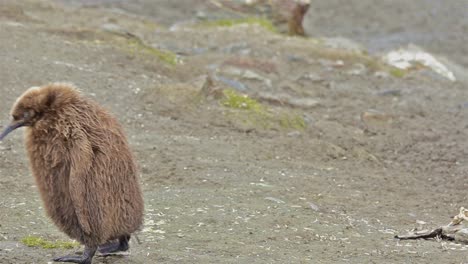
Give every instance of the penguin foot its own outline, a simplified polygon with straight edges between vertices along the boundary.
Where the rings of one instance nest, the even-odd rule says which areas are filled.
[[[130,238],[130,236],[124,235],[126,236],[122,236],[116,241],[109,242],[99,246],[98,250],[100,254],[104,255],[108,255],[114,253],[123,251],[127,251],[129,249],[129,245],[128,242]]]
[[[85,251],[84,252],[81,256],[77,255],[70,255],[59,257],[52,259],[56,262],[68,262],[82,264],[90,264],[92,263],[92,259],[95,253],[96,249],[97,248],[93,248],[85,247]]]

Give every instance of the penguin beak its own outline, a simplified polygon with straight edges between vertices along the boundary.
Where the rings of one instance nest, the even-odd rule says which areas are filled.
[[[16,129],[25,125],[25,122],[22,120],[18,120],[20,121],[15,121],[10,124],[0,135],[0,141],[1,141],[11,132]]]

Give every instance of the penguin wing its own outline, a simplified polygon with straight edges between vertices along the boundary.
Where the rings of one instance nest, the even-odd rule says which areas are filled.
[[[92,166],[92,147],[85,134],[81,134],[73,141],[73,145],[70,150],[70,167],[69,190],[76,215],[83,231],[87,234],[91,234],[91,229],[90,224],[91,217],[87,199],[88,199],[88,187],[87,185],[89,173]]]

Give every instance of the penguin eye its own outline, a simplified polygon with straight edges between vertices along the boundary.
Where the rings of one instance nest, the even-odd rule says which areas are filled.
[[[12,116],[14,121],[15,121],[19,120],[19,116],[18,115],[14,115]]]
[[[30,115],[29,111],[26,111],[25,113],[24,111],[23,118],[26,119],[30,117]]]

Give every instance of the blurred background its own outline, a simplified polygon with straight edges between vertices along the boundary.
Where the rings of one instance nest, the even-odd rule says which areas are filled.
[[[411,43],[423,46],[431,51],[444,54],[450,58],[458,61],[464,65],[468,65],[468,45],[464,45],[468,40],[468,18],[467,14],[468,2],[461,1],[417,0],[413,1],[395,0],[373,0],[353,1],[341,0],[319,1],[309,0],[311,7],[305,15],[304,26],[309,36],[316,37],[332,37],[341,36],[352,39],[363,44],[372,52],[387,50]],[[234,10],[248,10],[245,6],[256,7],[256,15],[265,15],[269,12],[262,12],[261,5],[265,6],[269,3],[282,2],[292,2],[287,0],[272,1],[250,0],[213,1],[191,0],[182,1],[146,0],[127,1],[121,0],[62,0],[62,2],[77,6],[89,6],[112,8],[147,17],[153,21],[169,26],[179,22],[194,19],[209,19],[230,18],[248,15],[248,12],[230,12]],[[280,3],[277,9],[285,9]],[[219,8],[221,4],[225,8]]]

